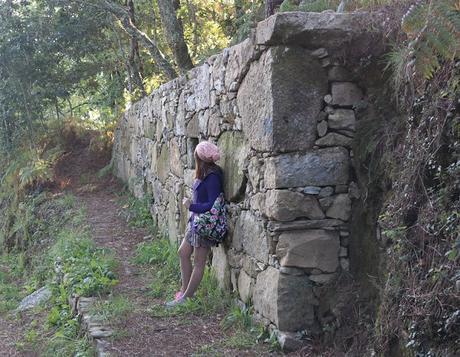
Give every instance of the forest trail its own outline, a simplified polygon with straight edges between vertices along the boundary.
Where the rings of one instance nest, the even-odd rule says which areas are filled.
[[[91,227],[93,239],[99,247],[111,249],[118,263],[117,276],[119,283],[113,288],[112,297],[120,296],[128,300],[132,310],[123,319],[108,325],[115,331],[114,337],[109,339],[110,344],[106,350],[111,356],[169,356],[216,355],[216,346],[221,346],[229,332],[222,329],[220,323],[223,318],[223,313],[210,316],[191,313],[187,315],[159,317],[152,314],[151,309],[156,305],[161,305],[165,302],[151,296],[149,287],[153,278],[153,273],[133,262],[136,246],[146,239],[151,239],[147,230],[130,226],[126,220],[120,198],[117,194],[124,190],[115,177],[98,178],[96,173],[103,165],[95,163],[82,147],[80,150],[68,156],[63,167],[58,170],[61,180],[66,183],[67,189],[75,195],[78,203],[86,208],[88,223]],[[219,348],[217,355],[234,356],[262,356],[272,355],[266,345],[256,345],[245,350],[229,347]],[[207,346],[213,346],[211,354],[204,352]]]

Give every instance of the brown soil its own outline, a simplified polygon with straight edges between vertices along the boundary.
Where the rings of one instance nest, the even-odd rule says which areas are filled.
[[[98,179],[96,173],[105,163],[92,161],[92,157],[83,146],[77,152],[68,154],[58,167],[58,178],[64,187],[72,191],[82,205],[86,206],[88,221],[92,228],[93,238],[98,246],[111,249],[119,262],[117,274],[119,281],[112,295],[122,295],[131,302],[133,310],[124,320],[113,325],[116,337],[111,339],[108,351],[113,356],[191,356],[206,345],[214,345],[235,332],[223,331],[219,326],[225,312],[211,316],[192,315],[173,317],[155,317],[149,312],[153,305],[165,303],[148,295],[148,288],[152,278],[140,267],[131,262],[137,244],[141,242],[149,235],[146,230],[130,227],[125,220],[116,192],[124,190],[114,177]],[[260,344],[246,350],[227,348],[217,350],[219,355],[232,356],[266,356],[271,354],[267,345]],[[216,355],[216,350],[214,350],[206,355]]]

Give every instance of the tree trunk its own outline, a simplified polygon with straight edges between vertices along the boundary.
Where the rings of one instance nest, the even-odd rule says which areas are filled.
[[[152,57],[159,68],[165,75],[170,80],[175,78],[177,74],[165,55],[160,51],[156,43],[152,40],[143,32],[138,29],[130,20],[128,12],[122,7],[109,1],[105,0],[99,2],[99,5],[117,17],[120,21],[123,28],[131,37],[135,38],[144,45],[144,46],[149,52]]]
[[[142,96],[146,96],[145,88],[144,87],[140,70],[140,61],[138,43],[137,39],[134,37],[130,37],[130,51],[128,57],[129,74],[136,85],[142,92]],[[135,22],[134,9],[134,4],[133,0],[127,0],[129,18],[132,24],[136,26]]]
[[[187,46],[185,42],[182,23],[176,14],[176,11],[179,7],[179,0],[157,0],[162,24],[167,42],[172,51],[180,72],[183,73],[193,68],[193,64],[189,54]]]

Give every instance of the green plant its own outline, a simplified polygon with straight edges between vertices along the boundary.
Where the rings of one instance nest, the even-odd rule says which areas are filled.
[[[445,63],[451,64],[458,55],[460,48],[460,4],[455,0],[418,0],[410,7],[401,20],[401,28],[407,37],[406,43],[398,44],[388,56],[388,68],[392,69],[394,87],[398,93],[404,85],[409,84],[413,87],[412,91],[420,92],[423,88],[426,80],[432,79],[437,70]]]
[[[242,307],[234,302],[230,308],[230,310],[221,322],[221,326],[225,329],[230,329],[228,328],[234,327],[240,329],[249,329],[252,325],[252,307],[245,307],[247,306]]]
[[[106,300],[99,300],[92,304],[90,310],[90,314],[94,316],[98,319],[102,321],[109,322],[113,323],[113,322],[122,320],[127,314],[133,310],[132,302],[129,301],[127,297],[121,296],[116,296]]]
[[[137,227],[147,228],[151,234],[158,234],[157,225],[152,216],[150,210],[151,199],[146,196],[142,199],[138,199],[130,193],[126,193],[128,194],[121,197],[121,201],[123,212],[130,226]]]

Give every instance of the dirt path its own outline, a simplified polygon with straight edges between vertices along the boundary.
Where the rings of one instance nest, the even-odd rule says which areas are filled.
[[[123,323],[119,323],[114,327],[119,336],[112,340],[108,352],[116,356],[189,356],[206,345],[211,345],[225,337],[225,333],[220,330],[221,315],[211,316],[153,317],[149,311],[152,306],[163,302],[153,298],[147,294],[150,281],[136,265],[131,262],[136,246],[140,242],[149,234],[145,230],[129,227],[120,212],[121,209],[113,192],[118,187],[111,184],[109,188],[97,187],[93,192],[82,194],[77,193],[77,197],[87,208],[88,220],[93,230],[93,238],[98,246],[112,249],[116,255],[116,259],[120,262],[118,272],[119,283],[114,290],[114,295],[121,295],[128,298],[134,309]],[[226,356],[266,355],[266,348],[264,353],[255,351],[234,351],[230,349],[225,351]]]
[[[0,315],[0,356],[7,356],[9,357],[31,355],[17,349],[16,343],[20,341],[22,336],[22,333],[16,321],[11,321]]]

